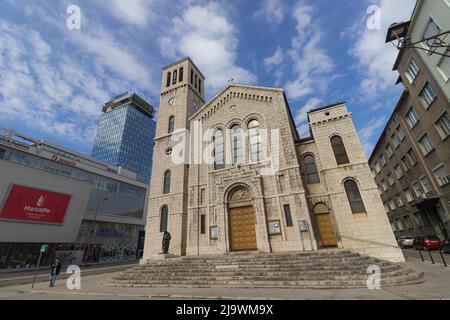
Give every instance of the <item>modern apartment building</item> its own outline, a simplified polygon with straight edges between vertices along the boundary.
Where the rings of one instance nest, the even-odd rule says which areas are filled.
[[[127,92],[117,96],[105,103],[102,109],[103,112],[95,140],[92,152],[92,157],[116,166],[119,166],[136,173],[139,181],[149,184],[151,175],[155,131],[156,125],[154,119],[154,110],[151,105],[135,93],[129,93]]]
[[[449,81],[450,75],[449,58],[434,52],[424,51],[431,42],[425,41],[416,44],[414,47],[402,48],[393,67],[400,75],[397,83],[402,83],[405,89],[369,159],[369,163],[391,224],[396,236],[434,234],[444,238],[448,237],[450,229],[449,215],[450,211],[450,177],[449,173],[450,163],[450,116]],[[418,1],[412,15],[411,21],[403,24],[407,30],[403,36],[412,44],[450,30],[450,2],[445,0],[437,1]],[[438,48],[437,51],[444,55],[448,48]]]

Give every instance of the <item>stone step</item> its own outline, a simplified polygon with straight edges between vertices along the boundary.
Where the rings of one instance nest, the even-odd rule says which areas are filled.
[[[111,280],[104,285],[110,286],[131,287],[193,287],[200,288],[205,287],[209,288],[213,287],[254,288],[285,288],[308,289],[322,289],[362,287],[367,287],[367,277],[366,279],[358,280],[351,279],[343,280],[334,279],[330,280],[316,280],[294,281],[259,281],[249,280],[207,281],[197,280],[193,281],[185,280],[173,280],[169,282],[162,280],[143,281],[135,280]],[[389,278],[385,279],[381,278],[381,286],[402,285],[421,282],[423,278],[423,274],[415,273],[412,274]]]
[[[152,261],[119,274],[108,280],[104,285],[138,287],[208,287],[265,288],[314,288],[318,289],[329,288],[365,287],[368,279],[367,268],[371,265],[376,265],[380,267],[382,285],[397,285],[423,281],[423,275],[401,265],[346,251],[337,251],[297,253],[269,254],[235,254],[215,256],[193,256]]]

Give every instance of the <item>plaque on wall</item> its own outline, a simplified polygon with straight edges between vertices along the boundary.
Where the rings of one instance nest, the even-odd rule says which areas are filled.
[[[304,232],[308,231],[308,227],[307,222],[306,220],[298,220],[298,223],[300,231]]]
[[[269,221],[268,224],[269,231],[269,235],[277,235],[281,234],[281,230],[280,221],[278,220],[272,220],[274,221]]]
[[[217,226],[211,226],[210,229],[210,239],[215,240],[213,239],[218,239],[219,237],[219,231]]]

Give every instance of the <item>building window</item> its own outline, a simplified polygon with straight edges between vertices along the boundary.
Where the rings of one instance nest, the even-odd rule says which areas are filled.
[[[400,140],[396,133],[394,133],[391,137],[391,139],[395,148],[398,148],[400,144]]]
[[[383,167],[387,164],[387,161],[385,156],[383,152],[380,156],[380,162]]]
[[[375,162],[375,170],[377,174],[380,173],[381,169],[379,163],[377,162]]]
[[[402,169],[401,169],[400,165],[397,164],[394,169],[395,172],[398,179],[400,179],[402,177],[403,173]]]
[[[391,210],[392,211],[396,210],[396,208],[393,200],[391,198],[388,202],[389,206]]]
[[[403,231],[404,229],[402,222],[398,219],[396,221],[397,227],[399,231]]]
[[[163,190],[163,194],[166,194],[170,193],[171,183],[171,171],[169,170],[164,173]]]
[[[177,81],[177,72],[175,69],[173,72],[173,77],[172,84],[175,85]]]
[[[202,82],[200,78],[198,81],[199,82],[198,86],[198,90],[200,94],[201,92],[201,88]]]
[[[405,173],[406,172],[410,169],[409,168],[406,160],[406,156],[403,156],[401,159],[401,164]]]
[[[214,157],[214,166],[215,170],[224,168],[224,154],[225,156],[224,147],[224,140],[223,133],[221,129],[216,129],[213,136],[214,150],[213,149]]]
[[[412,187],[416,198],[420,198],[422,195],[422,190],[418,182],[417,181],[413,183],[412,182]]]
[[[400,194],[396,194],[395,196],[396,202],[397,200],[398,207],[402,207],[403,206],[403,202]]]
[[[427,134],[425,134],[419,141],[420,146],[424,155],[426,155],[431,152],[434,148],[433,144],[432,144],[430,139],[429,138]]]
[[[174,129],[175,122],[175,118],[174,116],[170,116],[169,118],[168,127],[168,134],[173,133]]]
[[[429,22],[424,32],[422,40],[428,39],[440,34],[440,28],[435,21],[431,18],[430,18]],[[426,42],[426,46],[431,47],[429,46],[433,45],[436,40],[435,39],[431,39]]]
[[[167,75],[166,83],[166,87],[169,87],[171,83],[171,72],[168,72]]]
[[[419,68],[417,64],[414,59],[411,59],[410,63],[408,65],[406,72],[405,71],[406,76],[410,82],[411,83],[413,82],[417,75],[419,71]]]
[[[201,223],[200,230],[201,234],[205,234],[206,232],[206,217],[205,215],[201,215],[200,217],[201,219]]]
[[[197,90],[198,81],[198,77],[196,73],[194,76],[194,85]]]
[[[0,159],[3,159],[6,153],[6,150],[2,149],[0,149]]]
[[[412,228],[413,230],[413,225],[409,216],[405,216],[404,218],[405,222],[407,228],[411,230]]]
[[[168,221],[168,206],[164,205],[161,209],[160,218],[160,232],[164,232],[167,231]]]
[[[331,143],[334,154],[338,165],[349,163],[349,161],[346,150],[341,137],[339,136],[333,136],[331,139]]]
[[[250,158],[252,162],[257,162],[262,160],[262,148],[261,143],[260,128],[259,123],[257,120],[253,120],[248,123],[249,145],[250,143]]]
[[[408,157],[412,166],[414,166],[417,162],[417,158],[413,150],[411,149],[407,152],[408,156]]]
[[[390,172],[387,176],[388,181],[391,186],[393,186],[395,183],[395,181],[392,177]]]
[[[314,158],[312,155],[306,155],[303,159],[306,175],[306,179],[308,184],[313,184],[320,183],[320,180],[318,172]]]
[[[200,204],[204,204],[205,200],[205,188],[202,188],[200,191]]]
[[[438,67],[441,72],[443,76],[445,81],[448,81],[450,78],[450,51],[449,49],[446,53],[447,56],[442,58],[442,59],[439,64]]]
[[[240,126],[238,125],[234,125],[231,127],[230,134],[231,139],[232,161],[233,165],[237,164],[242,163],[243,159],[243,158],[242,135]]]
[[[443,139],[447,138],[450,134],[450,117],[448,113],[449,112],[445,112],[437,121],[435,124],[436,128],[437,126],[438,131],[442,138]]]
[[[385,209],[386,213],[389,213],[390,212],[388,204],[384,202],[383,204]]]
[[[364,213],[366,212],[362,199],[359,189],[356,182],[352,180],[347,180],[344,184],[345,189],[347,196],[353,214],[354,213]]]
[[[190,77],[190,83],[193,84],[194,84],[194,74],[193,70],[191,70]]]
[[[427,193],[432,192],[432,189],[426,176],[422,176],[419,180],[421,185],[422,185],[422,187],[425,191]]]
[[[179,71],[179,82],[182,82],[183,80],[184,73],[184,69],[182,66]]]
[[[450,182],[450,176],[447,167],[444,165],[446,164],[441,164],[435,169],[433,171],[440,185],[441,186],[445,185]]]
[[[418,212],[414,212],[416,213],[413,213],[414,218],[416,222],[417,226],[421,227],[425,225],[424,224],[422,218]]]
[[[419,122],[419,120],[418,115],[413,107],[412,106],[406,115],[408,123],[411,129],[412,128]]]
[[[289,226],[293,226],[293,223],[291,213],[290,206],[288,205],[284,205],[284,212],[286,221],[286,225]]]
[[[431,104],[436,100],[437,96],[431,85],[427,82],[426,84],[419,95],[419,96],[425,107],[427,110]]]
[[[398,134],[400,138],[401,141],[403,141],[406,136],[406,132],[403,126],[399,125],[397,128]]]
[[[394,152],[394,151],[391,145],[389,143],[386,147],[386,151],[388,155],[389,159],[390,158],[393,156]]]
[[[388,189],[388,188],[385,181],[383,179],[381,182],[382,189],[385,193]]]
[[[414,198],[409,187],[405,189],[404,192],[406,198],[408,202],[410,202],[414,200]]]

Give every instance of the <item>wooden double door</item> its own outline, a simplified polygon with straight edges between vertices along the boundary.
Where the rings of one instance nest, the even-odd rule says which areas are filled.
[[[329,246],[337,246],[337,242],[335,230],[329,213],[325,213],[321,214],[315,214],[318,229],[322,246],[328,247]]]
[[[254,210],[253,206],[244,206],[246,207],[229,208],[230,251],[257,250],[256,232],[255,227],[255,219]]]

